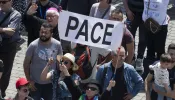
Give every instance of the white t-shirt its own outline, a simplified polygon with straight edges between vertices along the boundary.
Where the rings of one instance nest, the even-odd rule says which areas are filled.
[[[100,9],[99,7],[99,3],[96,3],[92,5],[89,16],[96,17],[97,18],[101,18],[107,9]],[[114,11],[115,7],[111,5],[110,9],[108,11],[104,17],[103,19],[109,19],[109,17],[113,9]]]
[[[152,18],[160,24],[158,25],[167,25],[168,23],[169,17],[168,19],[167,13],[167,9],[169,2],[169,0],[150,0],[150,6],[149,4],[149,0],[144,0],[144,9],[142,17],[143,21],[147,21],[145,20],[151,17]],[[149,11],[148,8],[148,4],[149,6]],[[148,11],[148,15],[147,13]]]
[[[155,79],[154,80],[155,84],[160,85],[158,86],[164,87],[163,83],[167,83],[165,84],[170,85],[169,78],[169,73],[167,69],[164,69],[160,67],[160,62],[154,65],[150,65],[149,68],[152,70],[154,70],[154,77]]]

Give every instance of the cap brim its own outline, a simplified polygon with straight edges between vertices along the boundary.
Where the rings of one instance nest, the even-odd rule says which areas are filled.
[[[23,86],[29,84],[29,81],[28,81],[26,82],[25,82],[19,85]]]

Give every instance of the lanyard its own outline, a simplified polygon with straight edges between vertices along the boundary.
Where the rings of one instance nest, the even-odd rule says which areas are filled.
[[[46,19],[46,11],[44,12],[44,16],[42,12],[41,5],[39,8],[41,18]]]

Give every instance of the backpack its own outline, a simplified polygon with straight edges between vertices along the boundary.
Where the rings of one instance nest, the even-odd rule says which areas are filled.
[[[78,51],[80,50],[78,46],[77,46],[73,49],[73,53],[72,53],[75,57],[75,61],[76,63],[79,67],[78,71],[76,71],[76,74],[78,74],[82,80],[86,79],[90,77],[94,66],[91,65],[90,59],[91,53],[90,55],[90,50],[88,46],[84,46],[84,50],[83,48],[84,51]],[[80,53],[82,54],[77,54]]]

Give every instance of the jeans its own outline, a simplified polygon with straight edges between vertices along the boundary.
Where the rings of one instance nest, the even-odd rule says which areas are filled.
[[[155,34],[150,31],[145,27],[145,29],[144,29],[146,33],[146,37],[147,49],[147,58],[151,60],[159,60],[161,55],[164,53],[165,53],[165,44],[168,31],[168,27],[167,25],[163,25],[161,29],[158,33],[155,33]]]
[[[52,100],[52,84],[51,83],[49,84],[41,84],[35,83],[35,87],[38,89],[36,91],[32,91],[30,92],[31,96],[34,100],[41,100],[42,97],[44,100]]]
[[[139,38],[138,51],[137,58],[143,59],[144,54],[146,47],[145,35],[144,28],[144,23],[142,19],[142,13],[134,13],[133,11],[134,15],[134,20],[129,23],[127,23],[127,27],[132,34],[135,39],[136,32],[138,27],[139,27]],[[128,18],[127,20],[129,20]]]
[[[3,99],[6,95],[5,92],[9,84],[11,73],[13,65],[14,60],[16,53],[17,49],[16,48],[17,44],[15,43],[11,44],[8,44],[8,45],[2,48],[6,49],[5,48],[7,49],[5,50],[9,52],[4,52],[0,46],[1,51],[0,49],[1,53],[0,51],[0,58],[3,62],[4,66],[4,71],[0,80],[0,87]]]
[[[162,92],[166,92],[165,88],[160,86],[156,84],[155,85],[156,89],[160,90]],[[158,94],[158,96],[157,100],[164,100],[164,95]],[[167,99],[165,100],[172,100],[172,98],[167,97]],[[170,88],[170,87],[169,86],[169,88]]]

